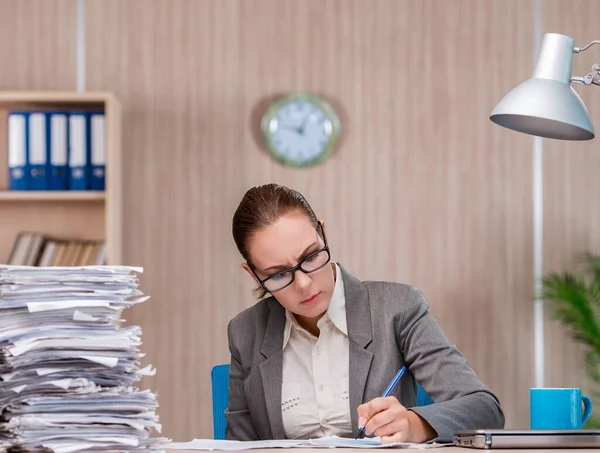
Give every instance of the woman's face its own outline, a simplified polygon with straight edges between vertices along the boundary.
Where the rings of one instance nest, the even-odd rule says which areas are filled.
[[[253,234],[249,239],[247,249],[257,275],[262,280],[270,276],[295,266],[302,260],[313,253],[323,248],[324,242],[306,215],[296,212],[283,216],[275,223]],[[334,287],[334,276],[332,266],[328,264],[318,270],[307,274],[299,270],[295,272],[294,281],[288,286],[271,294],[288,310],[301,318],[309,319],[317,319],[327,311]],[[254,277],[248,266],[244,262],[243,267]]]

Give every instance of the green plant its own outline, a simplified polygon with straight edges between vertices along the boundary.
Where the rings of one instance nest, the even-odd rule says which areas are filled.
[[[593,402],[596,410],[600,404],[600,255],[585,253],[582,260],[582,271],[578,273],[566,272],[561,274],[551,273],[544,277],[542,281],[542,293],[539,297],[552,306],[552,317],[563,324],[568,330],[572,338],[584,347],[585,371],[594,386],[589,395]],[[595,412],[586,424],[584,428],[595,429],[600,428],[600,416]]]

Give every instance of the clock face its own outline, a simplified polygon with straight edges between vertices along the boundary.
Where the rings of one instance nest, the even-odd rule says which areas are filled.
[[[301,167],[315,165],[324,161],[334,150],[340,131],[339,120],[335,112],[330,105],[318,97],[305,94],[295,94],[286,97],[274,103],[265,115],[262,122],[262,128],[268,149],[275,158],[286,165]]]

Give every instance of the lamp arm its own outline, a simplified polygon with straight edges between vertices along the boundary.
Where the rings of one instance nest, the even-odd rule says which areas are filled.
[[[582,52],[586,50],[590,47],[595,44],[600,44],[600,40],[596,40],[592,41],[583,47],[574,47],[574,53],[578,53]]]
[[[590,73],[583,77],[572,77],[570,82],[578,83],[586,85],[590,85],[592,84],[596,85],[600,85],[600,64],[594,64],[591,69]],[[573,53],[579,53],[584,51],[596,44],[600,44],[600,40],[595,40],[590,42],[586,45],[582,47],[574,47]]]
[[[572,77],[570,82],[581,83],[579,84],[590,85],[592,84],[600,86],[600,64],[594,64],[591,69],[590,73],[583,77]]]

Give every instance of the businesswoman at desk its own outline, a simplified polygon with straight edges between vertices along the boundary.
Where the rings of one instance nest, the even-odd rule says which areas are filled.
[[[427,302],[419,290],[406,284],[360,281],[332,259],[323,223],[318,220],[305,198],[299,193],[286,187],[271,184],[249,189],[234,214],[232,225],[234,240],[245,262],[241,265],[257,283],[260,301],[236,316],[227,326],[230,352],[229,403],[226,413],[228,439],[240,440],[314,438],[329,435],[353,438],[362,426],[366,435],[380,436],[383,442],[423,442],[440,437],[449,438],[455,431],[473,428],[504,428],[504,416],[497,398],[478,378],[459,351],[450,343],[429,311]],[[415,408],[416,382],[420,383],[434,401],[432,405]],[[391,380],[404,365],[407,371],[388,397],[381,397]]]

